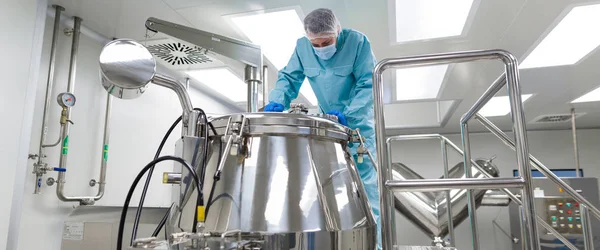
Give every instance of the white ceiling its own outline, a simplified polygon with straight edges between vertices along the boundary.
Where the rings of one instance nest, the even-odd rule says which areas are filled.
[[[299,6],[305,14],[316,8],[323,7],[333,9],[344,27],[356,29],[368,35],[377,59],[423,54],[468,50],[491,49],[506,49],[522,60],[572,6],[600,2],[596,1],[552,0],[529,0],[477,1],[473,16],[469,18],[465,35],[458,37],[400,44],[393,44],[390,38],[393,33],[393,1],[335,0],[103,0],[56,0],[55,2],[65,7],[69,15],[78,15],[84,19],[84,25],[108,37],[125,37],[144,40],[145,31],[144,23],[149,16],[227,36],[247,40],[225,21],[223,16],[258,10]],[[577,119],[578,128],[600,128],[600,102],[571,105],[570,101],[600,86],[600,48],[596,50],[577,65],[521,70],[521,88],[523,94],[536,94],[525,103],[525,112],[528,122],[541,115],[569,113],[572,107],[585,115]],[[501,62],[475,62],[454,65],[449,67],[439,100],[459,100],[458,106],[443,128],[420,128],[391,130],[387,133],[402,134],[425,133],[453,133],[459,131],[459,119],[491,83],[504,71]],[[570,123],[552,124],[528,124],[528,129],[570,129]],[[509,116],[489,118],[502,129],[511,130],[511,121]],[[386,80],[387,91],[393,91],[390,86],[394,79],[389,76]],[[483,129],[474,122],[471,130],[477,131]],[[414,116],[418,115],[424,111],[414,109]],[[395,116],[392,112],[385,116]]]

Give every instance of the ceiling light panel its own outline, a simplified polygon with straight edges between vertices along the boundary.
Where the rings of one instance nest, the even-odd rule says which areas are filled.
[[[217,68],[215,69],[206,69],[191,71],[186,72],[189,76],[197,80],[229,99],[235,102],[243,102],[247,100],[247,86],[240,78],[227,68]]]
[[[231,18],[234,24],[254,43],[261,46],[264,54],[279,70],[286,66],[295,48],[296,41],[305,35],[302,22],[295,9],[281,11],[237,16]]]
[[[519,68],[532,68],[569,65],[575,64],[600,45],[600,32],[598,32],[598,25],[600,22],[600,4],[581,6],[573,8],[522,62]]]
[[[572,101],[572,103],[576,103],[595,102],[600,101],[600,87],[599,87],[594,90]]]
[[[446,0],[396,0],[395,4],[396,10],[396,42],[404,42],[422,40],[446,37],[458,36],[462,34],[471,9],[473,5],[473,0],[454,0],[450,1]]]
[[[432,66],[409,68],[396,69],[396,100],[401,101],[429,99],[436,99],[439,93],[449,65],[435,65],[437,66]]]
[[[294,52],[297,40],[305,35],[303,25],[298,13],[295,9],[263,13],[256,13],[244,15],[238,15],[231,17],[232,22],[236,25],[239,30],[250,39],[252,43],[260,45],[265,57],[279,70],[283,69],[287,64],[291,56]],[[317,106],[317,99],[308,81],[309,80],[305,80],[301,87],[300,92],[312,106]]]
[[[478,113],[486,117],[503,116],[507,115],[511,112],[510,101],[508,96],[499,96],[497,97],[493,97]],[[523,103],[530,98],[532,94],[521,95],[521,98]]]

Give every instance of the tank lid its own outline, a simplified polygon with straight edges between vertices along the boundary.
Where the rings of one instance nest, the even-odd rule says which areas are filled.
[[[267,112],[258,112],[254,113],[244,113],[213,117],[211,121],[213,125],[217,130],[219,134],[223,134],[230,117],[242,115],[246,118],[246,127],[245,131],[251,134],[298,134],[313,135],[330,136],[335,135],[334,137],[341,139],[347,139],[351,134],[351,129],[338,123],[337,117],[323,114],[313,115]]]

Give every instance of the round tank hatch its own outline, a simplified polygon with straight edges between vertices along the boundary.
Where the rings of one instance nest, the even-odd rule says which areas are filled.
[[[125,39],[117,39],[106,44],[101,53],[99,58],[102,82],[103,87],[112,95],[122,99],[132,99],[138,97],[143,94],[148,83],[153,79],[156,69],[156,62],[151,53],[141,44],[133,40]]]

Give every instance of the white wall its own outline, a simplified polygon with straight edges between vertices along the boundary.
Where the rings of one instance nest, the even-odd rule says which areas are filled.
[[[574,158],[571,131],[532,131],[528,133],[530,152],[548,167],[552,169],[565,168],[574,168]],[[392,155],[393,162],[402,162],[417,172],[425,178],[439,178],[443,173],[439,140],[423,141],[399,142],[393,144]],[[493,162],[499,167],[502,177],[512,177],[512,169],[517,169],[515,153],[491,134],[474,134],[470,136],[471,141],[473,158],[488,158],[496,154],[497,158]],[[508,207],[482,207],[477,210],[479,232],[481,245],[486,249],[510,249],[510,242],[498,229],[494,229],[492,225],[492,219],[501,218],[497,221],[505,230],[510,231],[508,219]],[[600,177],[600,169],[598,165],[600,157],[600,130],[579,130],[578,135],[580,154],[580,164],[586,177]],[[398,240],[402,245],[426,245],[431,242],[424,234],[401,215],[397,214],[397,225],[400,229],[397,234]],[[456,233],[457,249],[472,249],[470,241],[471,234],[468,219],[457,227]],[[462,161],[457,153],[449,153],[450,168]],[[447,135],[449,139],[462,148],[461,144],[460,135]]]
[[[134,100],[113,99],[106,194],[96,205],[122,206],[126,193],[139,170],[151,160],[164,134],[181,112],[180,104],[177,97],[172,91],[156,86],[150,86],[144,95]],[[102,45],[82,35],[79,47],[75,92],[78,101],[72,111],[73,124],[70,136],[68,166],[65,191],[68,196],[95,195],[98,186],[92,188],[87,184],[92,178],[97,180],[100,166],[106,93],[99,83],[98,58]],[[60,249],[61,236],[64,218],[79,204],[59,201],[55,193],[56,186],[47,186],[45,182],[48,177],[56,178],[57,174],[52,172],[44,176],[41,194],[33,195],[35,179],[32,173],[33,161],[29,161],[26,166],[25,184],[21,186],[22,197],[20,225],[18,229],[18,246],[13,249]],[[46,144],[58,139],[60,110],[55,100],[56,95],[66,90],[71,39],[60,32],[55,81],[51,108],[49,114],[49,128]],[[42,62],[37,83],[37,92],[35,96],[35,112],[28,112],[33,118],[33,127],[28,129],[32,139],[26,141],[29,152],[37,152],[39,141],[53,19],[47,18],[45,28]],[[172,163],[166,162],[158,166],[146,200],[145,206],[170,206],[171,187],[160,183],[162,172],[171,170]],[[228,113],[232,111],[198,90],[192,88],[191,95],[194,106],[202,108],[208,113]],[[180,130],[176,128],[163,150],[163,154],[173,154],[175,141],[179,138]],[[47,150],[47,161],[53,168],[58,166],[59,147]],[[8,97],[15,98],[13,102],[24,101],[23,90]],[[15,137],[10,149],[14,148],[14,144],[19,142],[17,133],[10,135]],[[29,75],[26,68],[19,75]],[[139,198],[135,197],[131,204],[137,204]],[[4,105],[4,95],[11,92],[4,90],[2,100]],[[20,128],[20,124],[8,124],[16,128]],[[32,235],[43,240],[32,240]],[[12,71],[9,76],[18,74]],[[22,110],[14,110],[20,114]],[[8,87],[19,86],[14,84]]]
[[[0,46],[3,50],[3,55],[0,61],[0,74],[2,78],[0,96],[0,116],[3,120],[0,124],[0,158],[3,162],[0,167],[3,179],[0,183],[0,225],[0,246],[7,246],[9,227],[13,222],[11,216],[13,198],[19,199],[13,195],[13,191],[21,185],[15,180],[19,175],[19,168],[24,168],[27,162],[27,152],[29,145],[29,137],[33,107],[34,90],[37,74],[30,74],[38,71],[41,39],[36,32],[36,25],[40,23],[36,18],[38,10],[38,3],[42,2],[45,7],[44,1],[28,0],[9,0],[3,2],[0,12],[0,29],[4,35],[0,42]],[[43,18],[41,24],[38,28],[38,33],[43,27]]]

